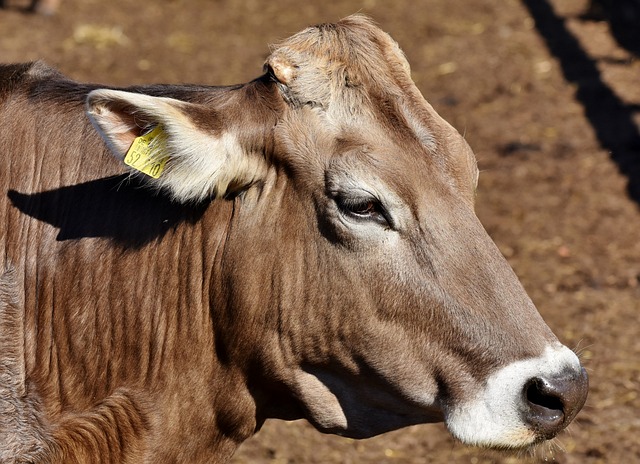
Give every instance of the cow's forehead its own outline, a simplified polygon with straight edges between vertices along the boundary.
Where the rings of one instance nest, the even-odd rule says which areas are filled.
[[[447,191],[452,193],[451,198],[462,198],[472,204],[477,173],[475,156],[462,136],[454,128],[432,127],[421,121],[408,122],[399,111],[392,117],[382,118],[378,116],[362,115],[337,122],[331,120],[324,112],[315,108],[305,108],[287,116],[276,135],[279,143],[279,155],[284,157],[294,176],[315,190],[327,181],[328,177],[335,179],[350,179],[348,184],[355,185],[356,181],[377,189],[388,190],[396,196],[413,205],[424,204],[430,196]]]
[[[376,100],[388,94],[400,94],[403,86],[412,85],[407,60],[395,41],[366,18],[356,16],[348,18],[335,24],[326,24],[308,28],[275,46],[265,65],[274,69],[276,75],[285,85],[292,103],[313,104],[335,113],[342,112],[346,114],[367,111]]]
[[[272,51],[275,56],[281,53],[293,59],[297,58],[306,63],[314,62],[328,66],[334,65],[338,66],[348,64],[353,70],[374,75],[380,70],[386,67],[384,61],[390,61],[397,62],[405,72],[409,72],[409,65],[398,45],[389,35],[381,30],[368,18],[361,16],[355,15],[333,24],[325,24],[309,27],[276,45],[272,46]],[[383,79],[385,75],[378,75]]]
[[[423,97],[411,79],[408,62],[396,42],[365,17],[354,16],[334,24],[321,25],[308,28],[286,40],[276,47],[266,63],[282,81],[281,91],[296,111],[309,106],[318,111],[304,111],[296,135],[310,131],[302,126],[311,125],[316,136],[309,138],[316,146],[306,150],[305,162],[317,157],[328,158],[361,152],[368,156],[355,156],[354,166],[359,159],[363,170],[372,168],[391,181],[399,180],[410,189],[412,183],[419,184],[436,175],[453,178],[453,184],[467,191],[477,176],[473,154],[458,132],[441,118]]]
[[[353,127],[341,138],[327,164],[327,177],[340,179],[347,176],[354,181],[350,184],[354,186],[359,182],[375,190],[384,191],[414,206],[425,201],[433,192],[433,188],[440,184],[449,185],[453,184],[453,173],[445,157],[439,153],[440,147],[422,142],[416,137],[394,137],[387,131],[380,127],[373,129],[357,131],[358,127]]]

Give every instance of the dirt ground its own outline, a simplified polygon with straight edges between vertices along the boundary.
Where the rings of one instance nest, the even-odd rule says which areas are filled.
[[[258,75],[271,44],[313,23],[332,21],[357,11],[369,14],[402,45],[412,65],[414,79],[426,97],[443,116],[462,132],[476,152],[482,172],[477,199],[477,213],[523,282],[544,318],[563,342],[579,351],[590,374],[591,393],[584,409],[566,433],[534,453],[515,455],[472,449],[455,442],[441,425],[416,426],[362,441],[322,435],[303,422],[272,421],[238,450],[233,463],[507,463],[526,462],[591,463],[640,463],[640,328],[637,321],[640,310],[640,60],[616,41],[619,31],[600,19],[607,14],[587,14],[587,0],[340,0],[329,2],[286,0],[157,0],[153,2],[64,0],[56,17],[39,17],[21,11],[27,0],[6,0],[7,9],[0,11],[0,63],[43,59],[75,79],[120,85],[152,82],[224,84],[244,82]]]

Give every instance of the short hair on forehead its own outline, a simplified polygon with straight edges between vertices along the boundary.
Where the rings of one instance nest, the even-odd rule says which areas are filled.
[[[272,59],[281,56],[286,57],[294,67],[303,68],[310,65],[322,68],[334,79],[343,80],[346,85],[356,86],[365,84],[369,87],[383,88],[387,92],[393,92],[394,86],[392,81],[400,77],[402,82],[394,83],[404,85],[410,78],[410,68],[405,56],[396,42],[386,33],[379,29],[371,19],[363,15],[357,14],[348,17],[336,23],[318,25],[307,28],[291,37],[272,47]],[[300,68],[301,74],[305,70]]]

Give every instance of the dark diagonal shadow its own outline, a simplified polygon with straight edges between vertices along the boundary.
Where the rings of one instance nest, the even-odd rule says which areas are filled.
[[[609,24],[610,30],[612,35],[620,46],[639,57],[640,57],[640,0],[590,0],[587,10],[582,17],[587,20],[594,20],[599,21],[606,20]]]
[[[628,179],[628,193],[635,202],[640,204],[640,132],[633,120],[634,107],[621,101],[609,86],[603,81],[595,61],[583,50],[578,41],[567,28],[563,19],[556,14],[547,0],[522,0],[535,21],[536,27],[552,54],[558,58],[566,80],[576,85],[577,89],[576,96],[583,106],[587,117],[594,129],[601,146],[610,151],[611,158],[618,166],[620,170]]]
[[[134,179],[121,175],[37,193],[23,193],[13,190],[6,192],[12,204],[23,213],[60,229],[56,240],[63,241],[94,237],[108,238],[124,247],[140,247],[151,241],[162,237],[165,233],[183,222],[194,223],[199,220],[207,208],[208,204],[190,205],[182,205],[174,202],[161,193],[154,194]]]

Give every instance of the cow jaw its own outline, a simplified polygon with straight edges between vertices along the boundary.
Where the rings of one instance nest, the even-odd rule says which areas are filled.
[[[523,449],[554,437],[571,422],[586,400],[588,385],[587,376],[576,355],[560,343],[547,347],[542,355],[510,363],[494,372],[483,382],[474,381],[471,376],[457,377],[458,382],[465,385],[463,397],[451,397],[418,361],[410,371],[403,363],[388,363],[372,376],[369,368],[347,373],[350,369],[334,365],[304,366],[295,372],[293,386],[294,394],[301,403],[309,421],[321,431],[355,438],[366,438],[410,425],[444,421],[451,434],[465,444],[489,448],[510,449]],[[468,366],[470,372],[474,366]]]

